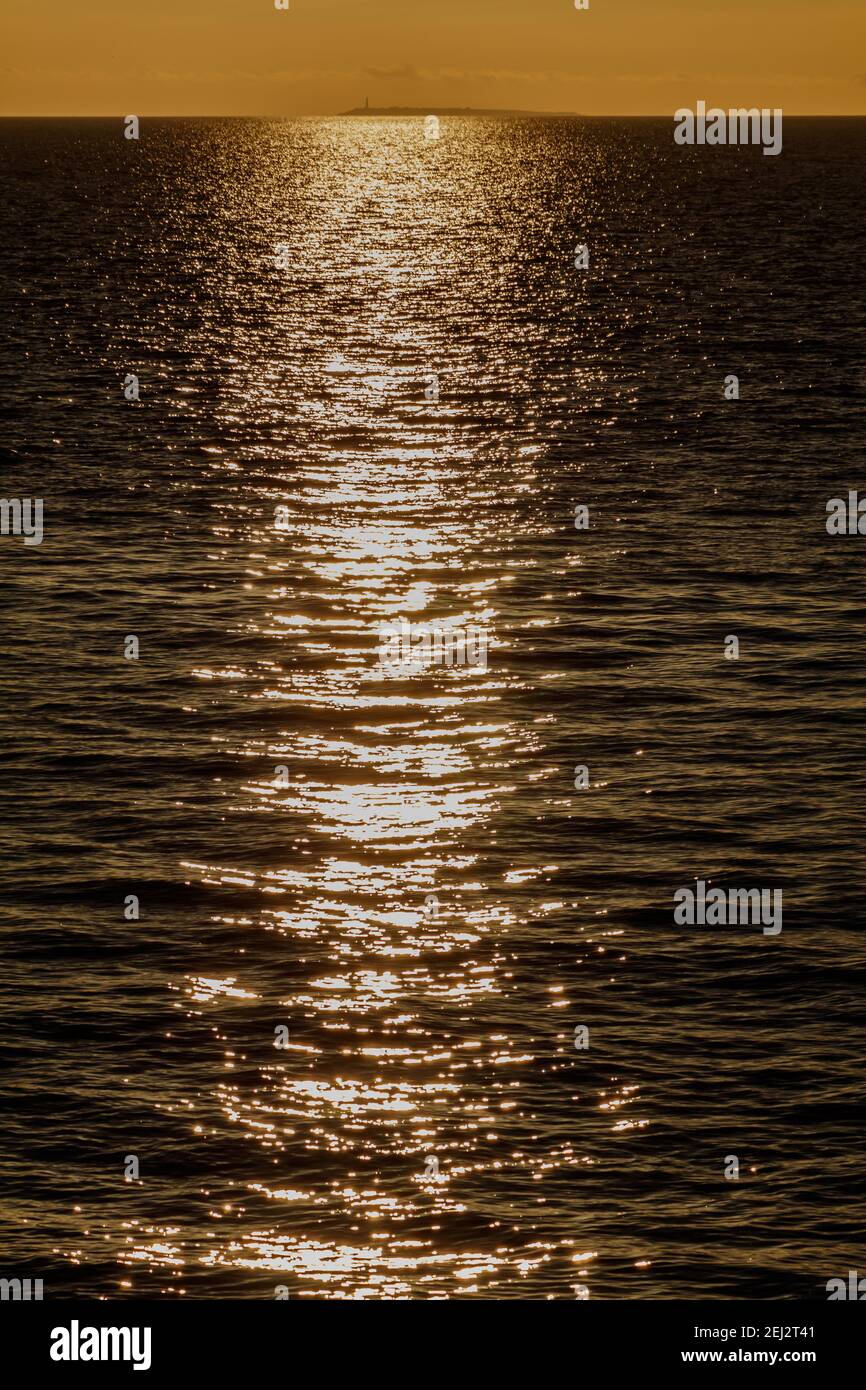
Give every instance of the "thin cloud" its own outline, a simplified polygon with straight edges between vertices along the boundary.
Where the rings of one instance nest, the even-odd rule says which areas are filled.
[[[418,70],[409,65],[399,67],[385,68],[362,68],[362,75],[380,80],[413,80],[419,76]]]

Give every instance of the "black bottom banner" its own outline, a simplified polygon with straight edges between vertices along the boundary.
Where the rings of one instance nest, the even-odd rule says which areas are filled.
[[[477,1369],[487,1377],[501,1366],[514,1374],[516,1355],[552,1369],[553,1356],[611,1372],[699,1371],[704,1366],[760,1366],[772,1371],[793,1366],[811,1369],[826,1385],[830,1376],[858,1365],[866,1320],[857,1302],[687,1303],[575,1301],[566,1311],[557,1303],[477,1302],[426,1308],[301,1300],[252,1301],[2,1302],[0,1311],[7,1365],[63,1379],[92,1379],[104,1371],[163,1377],[180,1373],[220,1377],[242,1374],[298,1375],[303,1355],[307,1381],[319,1361],[323,1372],[367,1370],[420,1380]]]

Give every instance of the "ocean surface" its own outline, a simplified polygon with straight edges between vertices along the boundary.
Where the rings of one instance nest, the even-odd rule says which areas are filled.
[[[863,207],[866,120],[785,120],[784,149],[676,147],[671,120],[443,119],[437,140],[416,120],[144,120],[134,142],[118,120],[0,122],[3,347],[0,351],[2,496],[44,498],[43,544],[0,536],[2,801],[0,1275],[42,1277],[46,1298],[548,1299],[826,1298],[825,1281],[866,1267],[864,604],[866,538],[827,535],[826,501],[864,486],[866,277]],[[488,666],[435,666],[394,676],[379,668],[379,624],[396,618],[484,629]],[[695,882],[783,890],[784,930],[675,925],[673,893]]]

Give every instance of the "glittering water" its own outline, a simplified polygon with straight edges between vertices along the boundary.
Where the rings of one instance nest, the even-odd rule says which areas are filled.
[[[863,859],[863,539],[827,536],[825,502],[863,480],[863,121],[786,121],[784,154],[674,147],[670,122],[442,120],[439,141],[425,140],[423,121],[143,122],[139,143],[123,140],[121,122],[2,122],[4,285],[2,495],[45,497],[44,544],[2,537],[3,935],[2,1271],[44,1277],[47,1297],[80,1294],[346,1298],[554,1298],[777,1297],[812,1294],[863,1258]],[[672,893],[696,877],[784,888],[783,934],[674,927]],[[488,668],[453,665],[388,680],[377,668],[380,623],[398,617],[485,629]],[[723,400],[729,372],[740,375],[742,400]],[[726,635],[740,636],[741,661],[723,659]],[[740,1156],[740,1182],[723,1179],[728,1154]],[[140,377],[140,401],[123,398],[127,373]],[[589,766],[591,790],[575,790],[575,764]],[[590,245],[590,270],[574,269],[577,244]],[[128,1155],[139,1157],[140,1181],[123,1180]],[[124,660],[126,636],[139,637],[140,660]]]

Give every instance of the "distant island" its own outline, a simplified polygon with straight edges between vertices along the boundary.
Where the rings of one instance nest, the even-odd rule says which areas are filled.
[[[545,118],[572,117],[579,113],[569,112],[544,112],[527,110],[488,108],[410,107],[393,107],[377,108],[367,105],[339,113],[342,116],[367,116],[371,117],[394,116],[426,117],[432,114],[445,117],[451,116],[486,117],[526,117]]]

